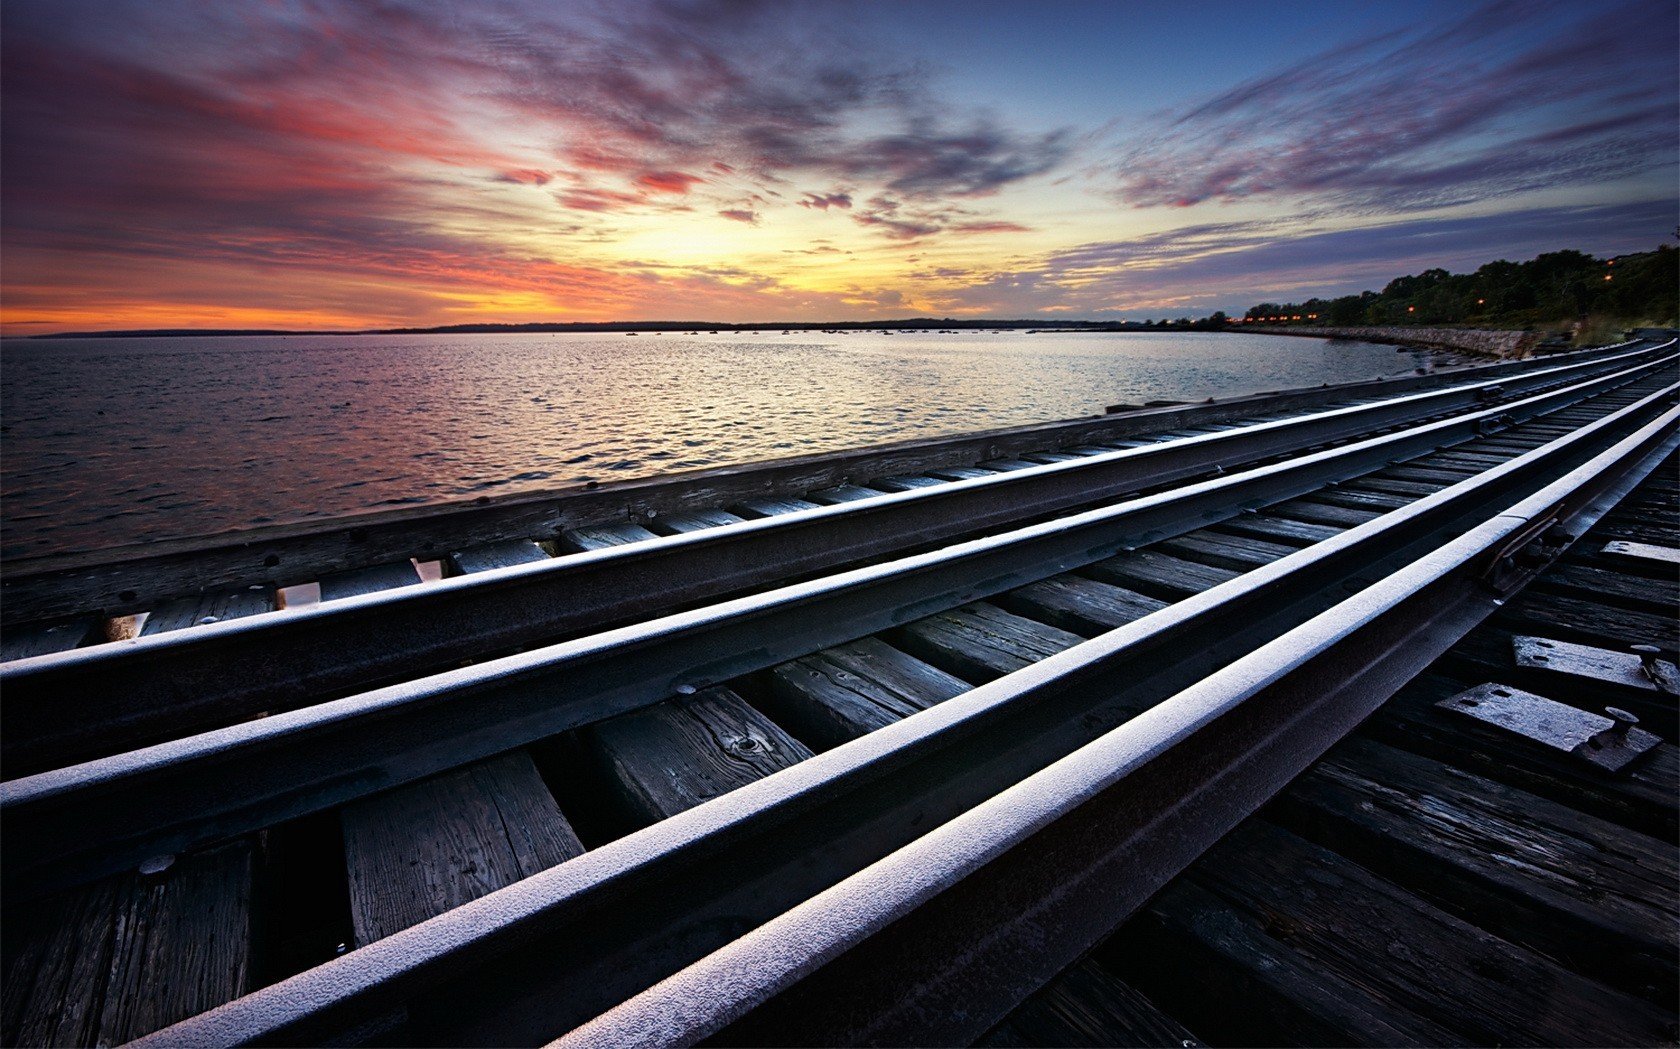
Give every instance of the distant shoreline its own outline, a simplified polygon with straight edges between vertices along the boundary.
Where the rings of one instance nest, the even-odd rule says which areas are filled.
[[[495,323],[367,329],[317,330],[267,329],[125,329],[48,333],[9,337],[34,340],[92,338],[138,338],[464,334],[587,333],[711,333],[753,331],[839,332],[844,331],[1015,330],[1072,332],[1134,332],[1233,331],[1238,329],[1132,322],[1098,322],[1085,320],[911,318],[885,321],[765,322],[735,323],[709,322],[587,322],[508,324]]]

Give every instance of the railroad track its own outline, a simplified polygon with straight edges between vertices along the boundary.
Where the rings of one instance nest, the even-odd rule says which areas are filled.
[[[1568,546],[1563,537],[1674,445],[1674,343],[1644,345],[1478,382],[908,490],[417,587],[17,662],[1,671],[8,767],[30,770],[0,785],[7,905],[40,915],[8,940],[7,1041],[123,1040],[171,1023],[158,1044],[345,1041],[540,1042],[572,1030],[574,1042],[683,1041],[714,1035],[822,1041],[970,1040],[1069,963],[1486,613],[1492,601]],[[452,636],[471,665],[396,681]],[[691,579],[675,612],[638,620],[658,579]],[[160,931],[143,949],[99,934],[118,914]],[[158,961],[171,937],[202,947],[140,977],[124,950]],[[74,732],[59,729],[65,696],[82,703]],[[628,624],[576,637],[590,617]]]
[[[103,640],[108,631],[103,617],[149,614],[148,633],[271,610],[288,589],[293,600],[319,590],[330,596],[419,582],[414,565],[431,564],[459,575],[565,554],[861,499],[1249,424],[1434,392],[1440,411],[1457,410],[1537,389],[1564,376],[1609,367],[1640,342],[1531,360],[1445,369],[1431,374],[1184,405],[1165,404],[1106,416],[911,442],[635,481],[493,499],[485,496],[468,504],[353,515],[338,521],[237,530],[209,539],[169,541],[69,555],[11,558],[0,586],[0,620],[7,628],[0,661],[70,649]],[[1499,384],[1517,382],[1507,394]]]
[[[1080,450],[1034,453],[1040,461],[988,459],[992,466],[942,467],[874,482],[889,491],[846,485],[808,493],[830,506],[784,496],[751,502],[767,516],[749,522],[719,509],[689,515],[671,536],[658,537],[638,524],[563,532],[572,555],[553,558],[532,539],[505,537],[449,555],[460,575],[422,587],[412,558],[330,574],[316,585],[334,599],[312,609],[262,614],[277,590],[267,582],[186,598],[153,613],[146,638],[79,649],[74,655],[0,663],[8,726],[0,753],[12,775],[126,749],[255,714],[302,705],[373,683],[591,632],[681,608],[1110,502],[1122,496],[1454,414],[1488,426],[1488,408],[1615,372],[1661,351],[1638,346],[1426,390],[1192,433],[1109,439],[1127,447],[1074,446]],[[80,719],[60,718],[56,702],[68,691],[88,698]]]

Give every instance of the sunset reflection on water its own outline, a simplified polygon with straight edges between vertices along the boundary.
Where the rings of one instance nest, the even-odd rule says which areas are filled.
[[[1365,343],[1212,334],[792,333],[313,336],[119,340],[7,341],[3,347],[3,557],[13,557],[220,532],[235,527],[612,480],[1101,412],[1110,403],[1156,399],[1193,399],[1410,372],[1423,357]]]

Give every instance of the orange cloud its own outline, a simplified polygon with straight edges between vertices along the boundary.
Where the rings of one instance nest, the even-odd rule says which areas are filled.
[[[697,176],[676,171],[655,171],[645,173],[635,178],[635,184],[651,192],[675,194],[687,194],[692,186],[705,180]]]

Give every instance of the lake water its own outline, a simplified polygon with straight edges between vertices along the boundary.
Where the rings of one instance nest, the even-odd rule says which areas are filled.
[[[1115,402],[1201,398],[1405,373],[1426,362],[1426,355],[1367,343],[1235,334],[1030,334],[1023,332],[789,334],[773,333],[217,337],[6,341],[0,350],[0,557],[7,558],[220,532],[234,527],[640,476],[1094,413]]]

